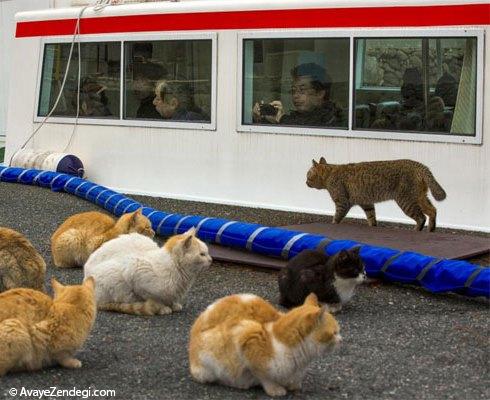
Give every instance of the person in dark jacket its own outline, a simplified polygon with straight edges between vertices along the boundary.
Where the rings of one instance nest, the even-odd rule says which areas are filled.
[[[446,64],[443,64],[443,68],[444,72],[442,76],[438,80],[436,84],[435,89],[434,95],[440,97],[443,101],[446,107],[454,108],[455,107],[458,91],[458,81],[449,72],[449,70]]]
[[[108,117],[112,115],[108,105],[109,102],[105,92],[106,92],[107,87],[97,82],[95,78],[85,77],[80,81],[80,94],[79,105],[80,109],[79,114],[82,117]],[[73,100],[73,104],[76,110],[76,95]]]
[[[256,103],[252,111],[254,122],[263,123],[271,123],[294,126],[296,125],[325,127],[342,126],[341,110],[330,100],[330,93],[332,82],[330,77],[324,68],[315,63],[305,63],[297,66],[291,70],[292,80],[291,95],[294,108],[290,113],[286,114],[281,101],[277,100],[271,102],[268,107],[273,106],[275,110],[266,113],[260,110],[264,108],[263,104]]]
[[[133,71],[132,91],[134,95],[140,102],[135,117],[145,119],[161,119],[161,117],[154,107],[153,102],[155,95],[155,86],[157,82],[165,77],[166,71],[164,67],[158,64],[149,61],[135,62],[132,67]]]

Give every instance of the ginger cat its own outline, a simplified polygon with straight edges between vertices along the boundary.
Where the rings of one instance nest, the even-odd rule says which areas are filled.
[[[197,319],[192,327],[189,348],[190,372],[194,379],[201,383],[216,382],[229,386],[244,389],[260,384],[269,396],[281,396],[286,394],[288,390],[299,390],[307,367],[313,359],[334,348],[341,340],[338,324],[332,315],[320,307],[315,294],[310,294],[305,300],[304,304],[284,314],[278,311],[271,305],[260,297],[249,294],[242,294],[225,297],[210,305]]]
[[[205,243],[195,237],[195,228],[191,228],[186,233],[173,236],[161,247],[151,239],[140,234],[134,233],[121,236],[104,244],[89,257],[84,268],[85,277],[94,276],[97,282],[96,294],[98,309],[103,310],[142,315],[163,315],[182,310],[182,303],[188,291],[199,274],[210,265],[212,261]]]
[[[70,217],[62,223],[51,237],[51,247],[54,264],[58,267],[83,267],[89,256],[104,243],[121,235],[134,232],[140,233],[149,237],[154,237],[154,232],[151,227],[151,222],[141,213],[141,209],[134,212],[122,215],[117,221],[109,215],[99,212],[87,212],[76,214]]]
[[[57,363],[66,368],[79,368],[83,364],[73,356],[81,348],[89,334],[95,320],[96,310],[94,291],[94,278],[87,278],[82,285],[72,286],[64,286],[53,279],[54,298],[48,308],[43,310],[44,314],[40,318],[28,319],[21,309],[16,314],[0,322],[0,376],[12,371],[33,371]],[[35,308],[40,306],[34,302],[27,308],[26,313],[32,313]],[[8,291],[2,299],[2,303],[10,301]],[[13,297],[19,297],[19,292],[12,291]]]
[[[46,264],[42,257],[25,236],[11,229],[0,227],[0,292],[18,287],[32,288],[41,291],[45,291],[45,280]]]
[[[335,204],[336,210],[332,223],[340,223],[352,206],[359,205],[366,214],[369,226],[377,225],[374,204],[378,202],[394,199],[405,214],[416,221],[416,230],[422,230],[426,221],[425,215],[429,216],[428,231],[434,231],[436,227],[436,209],[427,197],[428,187],[436,200],[440,201],[446,199],[446,194],[444,190],[435,179],[428,167],[418,162],[410,160],[400,160],[365,162],[346,164],[328,164],[322,156],[318,162],[312,160],[312,167],[308,170],[306,183],[309,188],[327,189]]]
[[[16,288],[0,293],[0,322],[9,318],[18,318],[28,322],[34,323],[45,319],[52,304],[52,298],[46,294],[37,290],[26,288]]]

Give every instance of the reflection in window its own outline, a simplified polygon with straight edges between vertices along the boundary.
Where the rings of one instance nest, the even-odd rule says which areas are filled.
[[[211,108],[212,54],[212,40],[173,40],[167,41],[125,42],[125,95],[124,118],[129,119],[137,119],[177,121],[201,121],[210,122]]]
[[[296,38],[292,39],[244,39],[244,76],[242,122],[246,124],[278,124],[288,126],[298,126],[348,128],[347,122],[349,91],[349,39],[329,38]]]
[[[449,133],[463,135],[475,135],[476,105],[476,38],[455,37],[453,38],[375,38],[355,40],[356,61],[355,88],[355,103],[353,127],[359,129]]]
[[[120,86],[120,43],[108,42],[106,43],[81,43],[81,71],[79,109],[79,116],[89,118],[119,118]],[[39,116],[46,116],[54,105],[62,85],[70,50],[71,43],[45,44],[39,107]],[[59,102],[52,115],[57,116],[72,117],[76,116],[78,84],[78,46],[75,44],[66,82]]]

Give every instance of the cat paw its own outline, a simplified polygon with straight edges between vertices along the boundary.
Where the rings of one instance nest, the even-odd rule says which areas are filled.
[[[209,370],[200,366],[197,366],[193,364],[191,364],[190,369],[191,374],[194,379],[198,382],[203,383],[211,382],[215,381],[215,377],[213,373]]]
[[[302,383],[300,382],[293,382],[295,383],[290,383],[287,387],[288,390],[293,391],[300,391],[302,388]]]
[[[333,314],[338,313],[342,308],[342,304],[326,304],[326,307],[327,311]]]
[[[164,315],[171,314],[173,309],[167,306],[163,305],[159,307],[158,314],[160,315]]]
[[[64,367],[66,368],[75,369],[80,368],[82,367],[82,363],[80,360],[73,358],[69,358],[65,359],[59,360],[59,364]]]
[[[178,312],[182,311],[183,307],[182,304],[178,303],[173,303],[171,307],[172,311],[177,312]]]
[[[272,383],[266,383],[268,384],[263,384],[264,389],[267,394],[272,397],[286,396],[287,392],[285,388],[279,385]]]

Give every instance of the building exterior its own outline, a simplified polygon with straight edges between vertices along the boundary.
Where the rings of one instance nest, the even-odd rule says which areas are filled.
[[[304,178],[312,160],[323,156],[332,163],[409,158],[428,165],[449,196],[437,205],[439,226],[490,232],[490,146],[486,137],[489,133],[489,92],[484,78],[489,76],[489,44],[485,37],[490,21],[490,7],[487,1],[421,0],[383,2],[371,0],[336,1],[322,0],[269,2],[220,0],[210,1],[181,1],[107,6],[99,9],[74,7],[16,14],[16,37],[12,51],[10,81],[16,84],[10,91],[7,127],[7,159],[23,144],[35,128],[53,110],[52,115],[27,147],[74,153],[84,161],[88,179],[122,192],[285,210],[332,214],[335,206],[326,192],[307,188]],[[410,222],[393,201],[376,205],[379,220]],[[78,45],[69,56],[78,18],[80,33],[80,85],[78,81]],[[363,210],[353,207],[348,216],[364,218]]]

